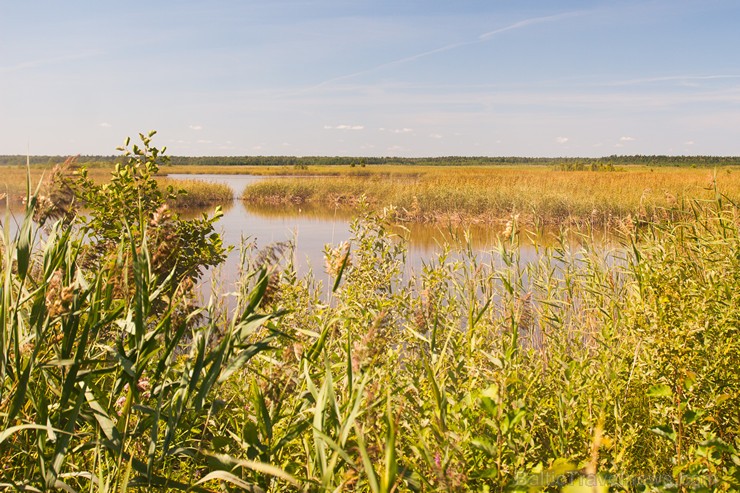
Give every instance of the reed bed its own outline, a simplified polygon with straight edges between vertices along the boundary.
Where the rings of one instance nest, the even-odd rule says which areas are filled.
[[[393,165],[376,165],[364,167],[360,166],[336,165],[293,166],[285,165],[264,165],[260,166],[250,165],[232,165],[228,166],[218,165],[170,165],[166,168],[168,173],[189,174],[208,174],[241,175],[245,174],[259,176],[389,176],[402,176],[417,175],[431,172],[439,166]]]
[[[226,251],[213,227],[218,215],[188,221],[171,214],[155,179],[160,151],[150,146],[153,131],[124,155],[128,164],[116,170],[112,186],[104,188],[90,179],[79,180],[70,194],[86,199],[91,211],[84,217],[68,213],[66,195],[27,193],[24,218],[13,234],[5,223],[0,243],[0,489],[18,491],[286,491],[451,492],[736,491],[740,490],[740,256],[740,211],[716,178],[709,199],[684,196],[661,209],[659,220],[621,221],[619,243],[608,247],[594,240],[593,229],[576,230],[577,243],[564,233],[545,246],[533,235],[537,259],[522,260],[520,217],[512,216],[505,236],[489,253],[476,252],[463,236],[409,275],[406,243],[395,234],[398,209],[364,210],[353,223],[351,241],[325,248],[327,286],[311,275],[298,277],[290,244],[276,244],[259,251],[243,245],[239,282],[201,303],[192,293],[204,270],[222,262]],[[688,195],[695,180],[666,173],[656,186],[684,185]],[[569,175],[582,188],[608,186],[597,177]],[[437,201],[457,204],[449,175],[449,187],[434,191]],[[543,174],[540,190],[561,190],[553,175]],[[477,170],[455,176],[474,190]],[[408,178],[398,189],[424,184],[424,177]],[[612,187],[642,183],[634,175]],[[496,176],[510,186],[532,187],[532,179],[518,184]]]
[[[218,204],[228,204],[234,199],[233,192],[227,185],[193,180],[175,180],[162,176],[157,178],[162,187],[172,186],[172,188],[181,192],[171,201],[171,205],[178,208],[195,207]],[[0,195],[4,194],[7,201],[12,205],[21,204],[26,195],[27,179],[30,175],[31,183],[44,185],[43,177],[49,178],[54,171],[54,166],[37,166],[28,167],[22,166],[6,166],[2,168],[2,175],[0,179]],[[100,184],[109,182],[113,168],[109,166],[88,168],[88,174],[93,181]],[[73,178],[74,169],[64,170],[69,178]]]
[[[0,488],[28,491],[126,489],[212,491],[222,488],[258,491],[704,491],[735,491],[740,485],[737,462],[740,434],[739,322],[740,318],[740,211],[720,195],[710,202],[689,201],[670,223],[624,226],[621,246],[609,250],[588,241],[588,230],[577,250],[565,236],[553,246],[541,246],[538,260],[526,263],[520,257],[516,220],[508,237],[486,256],[475,253],[464,241],[429,261],[413,276],[404,278],[406,247],[392,232],[394,212],[367,214],[355,222],[350,243],[326,246],[326,270],[333,277],[330,287],[296,274],[288,245],[276,245],[258,252],[243,250],[243,278],[227,292],[237,308],[229,313],[214,299],[202,306],[190,302],[165,273],[155,274],[158,239],[122,232],[122,244],[110,250],[117,262],[88,267],[85,243],[75,230],[58,221],[42,237],[31,220],[36,199],[30,201],[26,219],[15,236],[4,233],[0,314]],[[122,272],[130,272],[128,289],[120,290]]]
[[[227,184],[205,182],[198,180],[176,180],[164,177],[157,179],[161,186],[165,187],[169,186],[178,191],[178,195],[172,200],[173,207],[196,207],[217,204],[230,204],[234,198],[234,194],[231,188]]]
[[[635,221],[653,220],[689,197],[696,198],[712,197],[716,187],[732,198],[740,198],[740,175],[729,168],[717,171],[680,168],[654,170],[641,168],[610,172],[563,171],[540,167],[500,168],[452,168],[422,169],[413,175],[382,175],[267,179],[248,187],[241,198],[248,203],[273,204],[322,204],[328,207],[355,207],[362,197],[378,208],[395,205],[404,219],[409,221],[487,223],[505,222],[517,214],[530,223],[560,224],[571,222],[602,224],[613,224],[628,217]]]

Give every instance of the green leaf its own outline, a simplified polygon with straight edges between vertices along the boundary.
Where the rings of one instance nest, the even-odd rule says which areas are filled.
[[[34,429],[48,432],[48,427],[43,425],[31,424],[22,425],[12,426],[0,432],[0,444],[14,434],[21,431]],[[58,429],[53,429],[55,433],[66,433],[65,431]]]
[[[734,447],[729,444],[723,440],[719,438],[712,438],[701,443],[700,445],[713,448],[718,451],[730,453],[734,453],[735,451]]]
[[[554,461],[552,465],[548,468],[547,473],[552,476],[559,476],[571,472],[575,471],[578,469],[576,465],[566,459],[562,458],[559,458]]]
[[[350,247],[348,246],[343,258],[334,283],[333,285],[332,292],[336,292],[339,286],[350,257]]]
[[[194,484],[195,486],[203,484],[213,480],[218,480],[228,482],[241,489],[248,492],[263,493],[263,489],[256,485],[245,481],[231,473],[224,471],[213,471],[202,478]]]
[[[380,490],[377,474],[373,466],[372,461],[368,453],[363,437],[363,432],[358,424],[357,429],[358,432],[357,439],[358,448],[360,453],[370,489],[374,493],[378,493]]]
[[[688,409],[684,411],[683,415],[683,419],[684,423],[689,424],[696,422],[699,418],[701,414],[697,412],[689,409]]]
[[[646,394],[649,397],[670,397],[674,394],[671,389],[668,385],[661,384],[650,387]]]
[[[239,467],[249,469],[258,473],[268,475],[285,481],[299,488],[300,484],[296,478],[279,467],[266,463],[248,460],[238,459],[232,457],[224,454],[219,454],[206,451],[199,451],[200,454],[213,458],[224,464],[230,464],[232,468]],[[232,482],[227,479],[214,476],[210,479],[220,479]],[[195,484],[202,484],[207,477]],[[224,471],[215,471],[219,473]],[[243,480],[236,478],[240,481]]]
[[[675,442],[677,436],[675,430],[669,425],[661,425],[651,429],[652,432],[658,435],[668,439]]]

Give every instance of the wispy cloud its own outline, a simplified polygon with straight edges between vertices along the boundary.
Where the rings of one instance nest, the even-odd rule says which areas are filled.
[[[478,36],[479,41],[485,41],[498,34],[509,31],[524,28],[533,25],[557,21],[582,15],[586,12],[580,11],[570,12],[533,18],[523,20],[504,27],[487,32]]]
[[[480,34],[473,40],[463,41],[449,44],[425,51],[394,60],[363,70],[352,73],[339,76],[326,80],[313,87],[319,87],[336,82],[353,78],[375,72],[382,69],[403,64],[436,54],[467,46],[483,43],[488,41],[493,38],[498,34],[510,31],[525,28],[534,25],[557,21],[582,15],[586,13],[585,11],[574,11],[554,15],[531,18],[522,20],[509,25]]]
[[[363,130],[365,127],[362,125],[353,125],[342,124],[334,126],[328,125],[324,125],[323,129],[328,130]]]
[[[652,77],[638,78],[611,82],[606,85],[611,86],[625,86],[647,84],[666,82],[680,82],[703,81],[711,80],[734,79],[740,79],[740,74],[709,74],[705,75],[676,75]]]
[[[568,142],[569,140],[569,138],[560,136],[561,137],[558,137],[554,140],[559,144],[564,144]]]
[[[189,125],[189,128],[196,131],[204,129],[203,128],[203,126],[201,125]]]
[[[106,128],[111,128],[112,126],[111,124],[106,122],[103,122],[99,124],[99,127]]]
[[[383,127],[379,128],[380,131],[385,131],[396,134],[402,134],[413,133],[414,129],[413,128],[403,127],[405,128],[387,129]]]
[[[619,138],[620,142],[632,142],[636,140],[634,137],[628,136],[623,136]]]
[[[9,66],[0,66],[0,73],[11,73],[40,67],[50,65],[58,64],[93,57],[102,54],[103,52],[99,50],[91,50],[82,52],[54,57],[25,61]]]

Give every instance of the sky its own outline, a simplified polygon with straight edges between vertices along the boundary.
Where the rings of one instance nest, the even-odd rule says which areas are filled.
[[[0,154],[65,155],[114,154],[126,137],[157,129],[154,145],[171,155],[476,156],[593,157],[617,154],[740,155],[740,0],[727,0],[192,0],[166,1],[0,0]]]

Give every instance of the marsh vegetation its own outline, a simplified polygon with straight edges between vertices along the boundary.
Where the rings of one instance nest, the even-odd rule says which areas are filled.
[[[398,207],[399,218],[407,221],[420,222],[469,224],[473,223],[494,224],[508,221],[514,215],[531,225],[595,224],[613,226],[626,219],[638,222],[662,220],[667,210],[679,208],[685,200],[713,198],[716,189],[734,199],[740,198],[740,174],[729,168],[714,170],[687,168],[669,168],[655,169],[640,167],[625,168],[618,171],[572,171],[548,167],[421,167],[417,168],[379,167],[371,171],[346,170],[335,176],[307,179],[299,177],[262,180],[245,190],[242,197],[247,203],[270,204],[319,204],[325,207],[351,209],[357,205],[362,197],[379,208],[392,204]]]
[[[176,192],[161,188],[155,178],[162,157],[145,134],[105,186],[83,175],[68,186],[74,202],[28,192],[23,223],[13,234],[4,222],[0,299],[0,488],[28,491],[225,490],[272,491],[728,491],[740,489],[740,411],[738,407],[740,348],[740,212],[718,176],[705,191],[707,173],[689,179],[664,175],[657,189],[686,185],[675,201],[651,203],[641,220],[614,222],[619,243],[609,247],[595,240],[584,223],[577,249],[564,233],[545,246],[535,239],[536,261],[522,261],[520,241],[526,234],[510,203],[504,208],[511,222],[497,246],[483,255],[464,243],[443,249],[406,277],[407,245],[393,231],[400,208],[365,209],[353,223],[350,242],[326,246],[325,260],[330,286],[298,273],[287,244],[255,251],[244,248],[238,281],[202,305],[193,299],[193,286],[225,253],[212,216],[190,221],[171,213],[165,203]],[[454,203],[451,177],[404,182],[423,203]],[[573,192],[603,184],[598,175],[565,174]],[[503,182],[512,199],[534,178],[517,183],[512,171]],[[640,201],[625,197],[624,217],[639,213]],[[87,206],[88,215],[76,215],[70,203]],[[469,196],[480,177],[468,178]],[[555,179],[546,173],[538,187]]]

